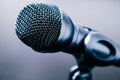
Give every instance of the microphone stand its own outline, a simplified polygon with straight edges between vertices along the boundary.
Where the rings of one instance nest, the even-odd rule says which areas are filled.
[[[90,70],[86,68],[83,69],[82,67],[84,66],[80,65],[82,66],[79,66],[76,65],[72,67],[69,75],[69,80],[92,80],[91,70]]]
[[[70,69],[69,80],[92,80],[92,76],[91,71],[93,67],[94,66],[90,66],[86,61],[86,59],[85,61],[83,56],[78,57],[78,55],[76,56],[75,57],[77,61],[78,65],[75,65]]]
[[[92,80],[92,76],[91,71],[95,66],[106,66],[113,65],[119,67],[120,67],[120,46],[119,46],[116,44],[114,42],[103,35],[95,31],[93,31],[89,29],[91,31],[88,34],[85,38],[83,42],[83,47],[85,47],[81,50],[84,50],[80,53],[82,54],[76,54],[72,55],[74,56],[76,60],[78,65],[73,66],[70,71],[69,78],[69,80]]]

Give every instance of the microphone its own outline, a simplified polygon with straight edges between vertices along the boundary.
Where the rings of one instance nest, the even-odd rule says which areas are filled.
[[[83,26],[75,25],[70,18],[70,17],[60,10],[57,6],[48,4],[37,3],[35,4],[30,4],[23,8],[19,14],[17,18],[15,26],[16,26],[15,30],[18,37],[22,42],[30,47],[34,50],[38,52],[42,52],[44,53],[49,52],[53,53],[55,52],[62,51],[71,54],[76,57],[78,64],[80,65],[81,62],[83,62],[87,65],[94,66],[102,66],[111,65],[120,66],[120,53],[119,55],[120,50],[118,46],[114,42],[98,32],[87,27]]]

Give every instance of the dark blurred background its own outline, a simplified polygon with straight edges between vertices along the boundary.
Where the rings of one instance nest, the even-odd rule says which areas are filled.
[[[46,54],[38,53],[34,51],[29,47],[23,44],[17,37],[14,30],[15,24],[16,19],[18,14],[23,7],[30,3],[36,2],[41,3],[48,3],[56,5],[59,7],[71,17],[74,22],[80,24],[80,25],[84,25],[96,30],[102,33],[114,41],[118,44],[120,44],[119,29],[120,31],[120,0],[69,0],[0,0],[0,80],[68,80],[68,76],[70,68],[77,63],[72,55],[60,52],[56,53]],[[120,68],[112,66],[109,66],[105,67],[95,67],[92,72],[93,76],[93,80],[120,80]]]

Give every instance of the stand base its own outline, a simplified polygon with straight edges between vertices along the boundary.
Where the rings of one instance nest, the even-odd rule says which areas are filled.
[[[81,68],[76,65],[72,67],[70,71],[69,78],[69,80],[91,80],[92,78],[91,71],[87,69],[82,70],[84,69],[79,69]]]

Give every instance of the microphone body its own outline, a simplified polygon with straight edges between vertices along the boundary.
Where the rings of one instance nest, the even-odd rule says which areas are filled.
[[[53,45],[49,47],[42,51],[45,52],[56,52],[61,51],[66,52],[71,54],[75,54],[79,53],[80,54],[83,50],[83,42],[86,35],[88,34],[89,30],[87,28],[77,25],[75,25],[72,21],[69,16],[68,16],[64,13],[61,12],[61,24],[62,22],[61,27],[60,33],[58,38]]]
[[[120,66],[120,61],[119,63],[120,59],[120,50],[119,46],[116,45],[118,44],[116,44],[110,39],[98,32],[87,27],[83,26],[75,25],[70,18],[70,17],[63,13],[62,14],[62,21],[61,32],[59,37],[53,46],[49,47],[51,48],[46,49],[46,52],[62,51],[65,52],[72,54],[77,60],[78,65],[81,65],[81,63],[86,63],[83,65],[97,66],[95,65],[100,66],[104,66],[111,65]]]
[[[33,4],[29,5],[22,10],[19,15],[16,22],[16,33],[17,35],[20,39],[22,41],[27,45],[31,47],[34,50],[38,52],[44,52],[42,53],[50,52],[52,52],[51,53],[60,51],[72,54],[76,58],[78,65],[85,64],[83,65],[96,66],[102,66],[111,65],[120,66],[120,49],[114,42],[98,32],[87,27],[76,25],[73,23],[69,16],[68,16],[57,8],[57,7],[53,5],[43,4]],[[52,26],[52,31],[51,29]]]

